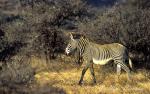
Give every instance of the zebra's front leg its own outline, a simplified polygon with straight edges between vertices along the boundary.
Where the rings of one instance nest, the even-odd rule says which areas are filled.
[[[92,62],[90,66],[90,71],[93,78],[93,84],[96,84],[96,80],[94,70]]]
[[[83,78],[85,73],[89,67],[90,63],[87,63],[85,67],[83,68],[81,76],[79,83],[79,85],[82,85]]]

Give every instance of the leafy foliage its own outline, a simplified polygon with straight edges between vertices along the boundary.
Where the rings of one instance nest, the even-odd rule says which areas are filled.
[[[34,70],[31,65],[27,63],[32,55],[41,57],[46,56],[46,61],[57,58],[57,56],[63,54],[68,38],[68,33],[71,32],[78,33],[82,34],[87,37],[92,41],[101,44],[116,42],[120,43],[124,45],[128,48],[131,53],[131,59],[137,64],[134,64],[140,67],[144,66],[145,67],[150,66],[149,62],[150,60],[150,31],[149,33],[150,27],[150,5],[149,0],[127,0],[121,4],[115,4],[112,8],[107,8],[102,11],[93,8],[86,4],[86,0],[13,0],[13,5],[15,2],[16,8],[15,6],[11,7],[6,7],[10,4],[5,2],[5,6],[1,9],[3,10],[0,16],[0,60],[2,64],[0,72],[0,85],[4,86],[4,85],[8,86],[11,84],[22,84],[27,83],[31,81],[34,75]],[[19,62],[16,58],[15,60],[14,57],[18,57],[20,61],[21,59],[20,55],[26,58]],[[45,89],[47,90],[51,92],[51,90]]]
[[[143,3],[135,0],[131,2],[129,1],[125,3],[120,5],[116,5],[102,13],[98,14],[96,19],[94,21],[92,20],[81,24],[79,28],[81,32],[82,33],[83,33],[90,39],[95,42],[103,44],[108,43],[116,42],[120,43],[124,45],[128,48],[130,52],[134,52],[132,54],[137,51],[140,57],[141,53],[144,54],[145,61],[142,62],[147,62],[149,58],[150,48],[150,31],[149,33],[150,17],[147,15],[150,15],[149,7],[145,8],[141,8],[140,6],[141,6],[147,1],[143,1]],[[139,58],[132,57],[132,58],[137,59]]]

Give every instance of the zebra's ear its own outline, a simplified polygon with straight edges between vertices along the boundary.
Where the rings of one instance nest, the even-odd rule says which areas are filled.
[[[73,36],[70,32],[70,37],[73,41],[74,40]]]
[[[81,35],[82,38],[86,38],[84,34]]]

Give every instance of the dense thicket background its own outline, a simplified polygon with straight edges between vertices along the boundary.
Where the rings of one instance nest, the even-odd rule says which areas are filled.
[[[27,62],[29,61],[31,56],[36,56],[41,58],[45,58],[49,64],[51,59],[62,58],[66,45],[68,41],[68,33],[72,32],[84,35],[92,41],[96,43],[102,44],[116,42],[120,43],[124,45],[129,49],[131,57],[136,68],[143,68],[150,69],[150,8],[150,4],[149,0],[121,0],[120,2],[116,3],[118,0],[114,0],[116,2],[106,3],[111,1],[112,0],[107,0],[99,5],[97,5],[96,0],[90,5],[91,0],[88,2],[85,0],[1,0],[0,3],[0,65],[0,73],[0,84],[4,85],[8,83],[25,83],[32,79],[35,71],[31,68]],[[94,7],[95,3],[98,7]],[[106,4],[104,3],[108,4],[108,6],[103,5]]]

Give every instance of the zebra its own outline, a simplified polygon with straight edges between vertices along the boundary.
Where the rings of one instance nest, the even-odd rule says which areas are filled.
[[[128,76],[128,79],[130,79],[130,75],[132,66],[132,62],[130,58],[129,57],[128,51],[126,47],[118,43],[105,44],[103,45],[97,44],[89,41],[87,38],[81,37],[78,39],[74,39],[72,33],[70,36],[71,39],[68,44],[65,50],[65,53],[68,55],[72,53],[73,52],[77,51],[80,58],[81,56],[84,62],[86,63],[82,71],[82,73],[78,84],[81,85],[82,85],[84,75],[88,68],[90,69],[90,73],[91,73],[93,79],[93,83],[96,84],[96,80],[94,71],[93,64],[105,65],[106,64],[111,61],[113,61],[116,65],[117,63],[117,74],[120,75],[122,69],[127,72]]]

